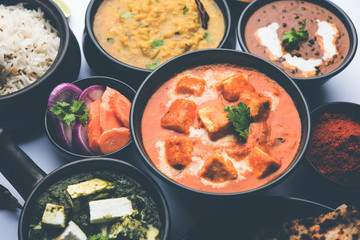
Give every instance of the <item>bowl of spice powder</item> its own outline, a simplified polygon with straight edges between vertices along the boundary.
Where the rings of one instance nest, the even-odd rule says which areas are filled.
[[[322,106],[316,109],[311,113],[312,123],[312,129],[309,147],[306,152],[306,157],[314,169],[329,182],[329,181],[339,189],[351,191],[360,191],[360,105],[354,103],[344,102],[334,102]]]

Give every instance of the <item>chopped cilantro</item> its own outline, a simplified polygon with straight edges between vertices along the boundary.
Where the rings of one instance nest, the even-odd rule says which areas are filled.
[[[108,40],[107,41],[109,44],[113,44],[114,43],[114,39],[110,37],[106,39]]]
[[[121,17],[125,19],[129,18],[133,17],[132,16],[131,12],[127,12],[121,15]]]
[[[107,235],[108,236],[104,236],[101,234],[96,234],[98,235],[94,235],[89,238],[89,240],[109,240],[109,236]]]
[[[51,112],[58,116],[59,120],[64,121],[67,125],[71,125],[72,122],[76,121],[76,119],[84,126],[85,126],[88,119],[89,115],[86,105],[85,105],[83,100],[72,100],[72,103],[70,104],[66,102],[56,102],[58,103],[52,105],[50,109]]]
[[[165,43],[160,39],[156,39],[151,43],[151,47],[156,48],[161,46]]]
[[[185,5],[184,4],[183,10],[183,14],[186,14],[189,10],[189,8]]]
[[[207,32],[205,32],[203,36],[203,37],[207,42],[211,41],[212,36]]]
[[[249,129],[250,125],[253,121],[252,117],[250,115],[250,107],[246,107],[248,106],[242,102],[238,102],[240,103],[236,107],[235,105],[231,106],[231,108],[227,105],[224,109],[224,111],[228,113],[227,117],[232,124],[235,130],[239,135],[240,139],[242,142],[246,142],[247,137],[249,134]]]
[[[160,63],[160,59],[161,58],[157,59],[154,63],[148,64],[145,66],[148,67],[149,69],[153,69],[152,70],[156,68]]]
[[[305,41],[308,39],[308,35],[309,35],[307,30],[305,30],[306,23],[306,19],[305,19],[302,25],[297,32],[293,26],[293,29],[292,27],[290,32],[284,32],[281,38],[282,44],[285,49],[286,50],[290,50],[297,47],[300,42],[301,41]]]

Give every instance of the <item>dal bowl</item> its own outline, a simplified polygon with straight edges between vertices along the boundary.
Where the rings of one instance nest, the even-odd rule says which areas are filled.
[[[178,26],[176,29],[166,30],[159,27],[158,33],[153,32],[148,25],[153,25],[156,27],[160,22],[165,21],[167,17],[171,17],[173,13],[161,12],[166,10],[172,3],[168,7],[150,6],[143,7],[143,11],[153,11],[151,16],[157,16],[162,19],[147,20],[149,23],[143,27],[142,23],[147,15],[141,12],[137,7],[135,2],[130,3],[134,9],[132,13],[122,9],[121,13],[116,12],[119,16],[114,18],[116,23],[112,28],[97,35],[94,29],[96,17],[100,8],[107,6],[112,9],[110,5],[105,5],[105,0],[91,0],[86,11],[85,22],[85,28],[83,38],[83,48],[86,59],[91,68],[98,74],[115,77],[121,75],[126,82],[131,86],[137,89],[147,75],[151,73],[156,66],[164,62],[159,60],[164,48],[168,48],[169,44],[175,44],[177,40],[172,41],[172,43],[168,42],[168,37],[172,37],[176,38],[183,35],[192,33],[195,30],[184,30],[187,26]],[[234,48],[235,44],[235,35],[233,29],[231,17],[228,5],[225,0],[215,0],[221,12],[225,23],[223,36],[217,48]],[[196,9],[190,9],[186,5],[176,4],[176,12],[182,14],[178,16],[188,16],[185,14],[193,14]],[[113,14],[103,13],[96,24],[96,29],[109,28],[105,25],[112,23],[109,19],[101,19]],[[200,37],[200,43],[211,41],[212,36],[204,33],[202,37],[196,36],[188,36],[187,41],[192,41]],[[151,55],[145,63],[137,63],[140,57]],[[181,51],[176,48],[170,48],[166,50],[171,56],[174,52]],[[192,48],[185,42],[186,47],[183,52],[175,53],[178,55]],[[129,29],[125,28],[125,24],[135,24],[135,19],[138,19],[135,26],[129,25]],[[118,58],[128,56],[133,60],[126,59],[126,60]],[[213,17],[210,13],[209,28]],[[142,36],[146,32],[150,32],[150,36]],[[122,6],[118,8],[124,9],[128,6]],[[161,1],[153,3],[161,5]],[[197,23],[199,25],[199,19],[194,19]],[[100,44],[99,35],[103,42]],[[113,1],[112,4],[122,1]],[[128,51],[126,45],[130,46]],[[200,27],[200,31],[205,31]],[[109,48],[114,45],[114,49]],[[142,40],[141,45],[138,41]]]
[[[286,72],[301,86],[309,86],[322,84],[345,69],[354,57],[357,49],[358,41],[357,33],[353,23],[346,13],[342,9],[332,2],[327,0],[317,1],[288,1],[267,0],[263,1],[255,1],[251,3],[245,8],[240,17],[237,27],[237,34],[239,43],[242,50],[263,57],[268,60],[273,59],[273,63],[281,68]],[[282,39],[283,33],[289,32],[293,27],[298,32],[303,25],[305,19],[305,30],[308,31],[308,38],[301,40],[297,46],[292,46],[287,50]],[[262,29],[263,38],[260,42],[259,31],[256,29]],[[275,50],[275,47],[282,43],[284,49]],[[321,47],[330,42],[329,46],[335,46],[335,53],[333,48],[325,47]],[[278,39],[278,41],[271,43],[271,39]],[[275,33],[277,35],[271,35],[275,38],[270,37],[269,33]],[[271,54],[269,54],[270,48],[264,46],[271,46]],[[326,35],[324,34],[331,32],[333,34]],[[332,24],[335,24],[336,30]],[[257,39],[252,39],[256,36]]]

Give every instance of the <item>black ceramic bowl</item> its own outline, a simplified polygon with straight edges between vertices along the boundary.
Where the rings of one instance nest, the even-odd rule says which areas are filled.
[[[69,150],[64,148],[60,143],[56,135],[53,122],[50,117],[49,118],[48,109],[45,114],[45,127],[46,133],[50,141],[64,158],[70,161],[75,160],[80,158],[97,157],[107,157],[115,155],[125,156],[128,149],[132,142],[132,139],[124,146],[116,151],[107,154],[97,155],[85,155],[80,153],[75,150]],[[119,80],[113,78],[101,76],[93,76],[86,78],[82,79],[71,82],[83,90],[88,87],[94,85],[101,85],[105,87],[107,86],[114,89],[118,91],[130,100],[131,103],[135,95],[135,90],[125,83]]]
[[[85,26],[83,38],[83,50],[87,61],[91,68],[98,74],[115,77],[120,76],[131,86],[137,89],[148,74],[149,74],[153,71],[149,69],[135,67],[122,62],[114,58],[103,49],[97,41],[93,31],[93,25],[94,17],[99,7],[103,0],[91,0],[88,6],[85,17]],[[223,14],[226,26],[225,33],[223,39],[217,48],[234,48],[236,39],[234,28],[232,24],[231,16],[229,8],[225,0],[215,0]]]
[[[335,102],[331,103],[327,103],[315,109],[311,113],[311,122],[313,127],[317,125],[321,116],[325,113],[341,113],[350,116],[360,122],[360,105],[355,103],[347,102]],[[330,188],[335,189],[346,192],[353,193],[360,193],[360,186],[355,186],[340,182],[328,176],[320,171],[311,160],[311,158],[307,151],[305,154],[311,169],[313,169],[317,174],[324,185]],[[307,149],[310,149],[311,145],[311,140]]]
[[[229,6],[233,21],[234,21],[233,24],[236,25],[237,25],[238,20],[241,14],[244,9],[245,8],[246,8],[249,3],[253,1],[253,0],[246,1],[238,0],[227,0],[227,2]]]
[[[292,79],[281,70],[271,63],[256,56],[246,53],[233,50],[223,49],[209,49],[207,50],[201,50],[185,54],[174,58],[158,68],[146,78],[144,82],[140,87],[134,99],[130,115],[130,125],[132,137],[141,158],[150,169],[168,183],[184,192],[217,197],[227,197],[249,195],[258,192],[276,184],[285,178],[292,171],[299,161],[303,154],[308,142],[310,131],[310,115],[306,101],[302,93]],[[275,81],[286,90],[292,99],[299,113],[301,124],[301,138],[298,150],[292,162],[282,174],[268,183],[255,189],[241,192],[231,193],[215,193],[196,190],[180,184],[168,177],[156,168],[149,157],[142,142],[141,123],[144,110],[148,101],[153,94],[163,83],[167,81],[175,75],[184,71],[195,67],[210,64],[230,64],[254,69],[266,75]]]
[[[338,17],[341,20],[348,32],[350,40],[350,46],[349,51],[343,63],[336,69],[331,72],[318,76],[314,77],[304,78],[296,77],[292,77],[295,81],[295,82],[301,86],[308,86],[319,85],[324,83],[332,77],[336,75],[346,68],[350,63],[354,57],[357,49],[358,42],[357,33],[354,25],[351,20],[345,12],[339,7],[332,2],[327,0],[304,0],[316,4],[328,10]],[[277,0],[263,0],[261,1],[254,1],[245,8],[240,17],[237,27],[237,35],[240,46],[243,51],[249,52],[245,40],[245,28],[248,21],[250,17],[256,10],[269,3],[279,1]]]
[[[25,3],[25,7],[31,9],[41,8],[45,14],[45,18],[50,20],[51,24],[59,31],[60,41],[60,45],[58,54],[52,65],[42,77],[32,84],[16,92],[6,95],[0,97],[0,125],[9,129],[13,129],[23,127],[28,125],[42,122],[42,117],[45,110],[47,99],[52,88],[57,84],[65,80],[72,81],[76,79],[79,73],[81,60],[80,50],[79,45],[74,35],[69,28],[67,21],[60,9],[53,1],[31,0],[5,0],[0,4],[10,5],[14,5],[20,2]]]
[[[327,206],[314,202],[302,199],[277,196],[257,196],[244,199],[238,199],[219,207],[201,219],[181,240],[193,240],[204,239],[208,240],[229,239],[236,239],[235,236],[239,236],[239,226],[241,226],[241,239],[254,239],[253,234],[264,229],[276,228],[281,224],[291,220],[317,216],[335,210]],[[214,219],[221,219],[221,221],[214,221]]]
[[[100,170],[107,171],[127,176],[137,181],[142,188],[151,196],[158,208],[160,219],[162,226],[160,239],[166,240],[169,233],[170,225],[170,217],[167,203],[163,193],[158,184],[145,173],[132,165],[121,160],[105,158],[95,158],[79,160],[79,161],[67,164],[55,170],[47,175],[17,146],[13,142],[5,131],[0,128],[0,170],[4,175],[20,194],[25,201],[20,217],[18,229],[18,238],[22,240],[28,239],[28,234],[34,205],[39,196],[51,186],[58,181],[74,174],[83,173]],[[12,158],[12,162],[7,160]]]

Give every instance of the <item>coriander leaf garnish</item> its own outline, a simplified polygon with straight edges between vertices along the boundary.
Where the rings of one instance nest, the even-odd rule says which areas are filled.
[[[203,35],[203,37],[207,42],[211,41],[211,37],[213,37],[207,32],[206,31]]]
[[[156,39],[151,43],[151,47],[156,48],[161,46],[165,43],[160,39]]]
[[[148,67],[149,69],[153,69],[152,70],[156,68],[160,63],[160,58],[158,58],[154,63],[148,64],[145,66]]]
[[[54,103],[50,109],[51,113],[52,112],[62,121],[66,123],[67,125],[71,125],[71,123],[77,120],[84,126],[85,126],[88,119],[89,115],[86,105],[85,105],[83,100],[72,100],[72,103],[70,104],[66,102],[57,102],[55,105]]]
[[[101,234],[96,234],[98,235],[94,235],[89,238],[89,240],[109,240],[109,236],[108,235],[104,236]]]
[[[183,10],[183,14],[186,14],[189,10],[189,8],[185,5],[184,4]]]
[[[106,39],[108,40],[107,41],[109,44],[113,44],[114,43],[114,39],[110,37]]]
[[[290,32],[284,32],[281,38],[282,44],[285,49],[286,50],[290,50],[297,47],[300,42],[301,41],[305,41],[308,39],[308,35],[309,35],[307,30],[305,30],[306,24],[306,18],[303,22],[302,26],[300,27],[298,31],[297,32],[293,26],[293,29],[292,27]]]
[[[239,135],[240,139],[242,142],[246,142],[247,137],[249,134],[249,129],[250,125],[253,121],[253,119],[250,115],[250,107],[247,107],[246,103],[240,102],[239,103],[236,107],[236,105],[231,106],[231,108],[227,105],[224,109],[224,111],[228,113],[227,117],[232,124],[235,130]]]
[[[131,12],[127,12],[121,15],[121,17],[125,19],[129,18],[133,17],[132,16]]]

